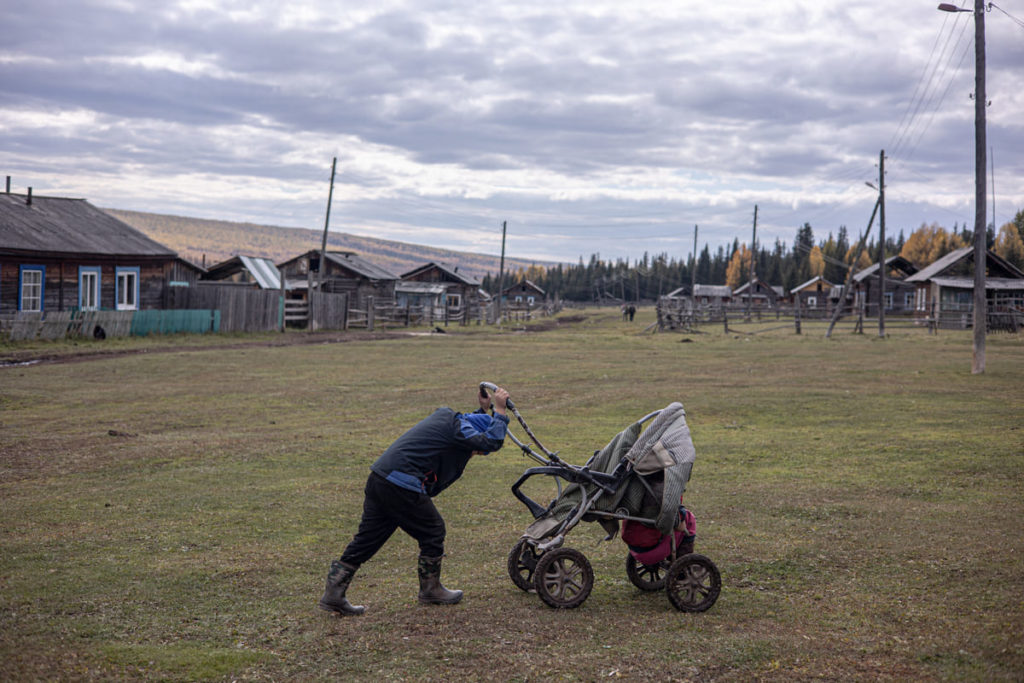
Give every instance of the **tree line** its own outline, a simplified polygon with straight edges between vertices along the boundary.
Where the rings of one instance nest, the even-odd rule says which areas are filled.
[[[706,243],[694,263],[691,256],[676,258],[667,253],[652,255],[646,253],[631,264],[626,259],[602,260],[595,254],[586,263],[581,255],[578,264],[547,267],[533,265],[505,274],[505,286],[528,279],[546,292],[548,298],[582,302],[595,301],[630,301],[653,300],[691,282],[708,285],[727,285],[733,290],[749,280],[751,259],[757,279],[788,291],[818,275],[833,283],[843,283],[849,263],[855,263],[858,270],[879,260],[880,244],[874,239],[867,242],[860,254],[854,254],[860,236],[851,238],[845,226],[817,241],[810,223],[804,223],[796,232],[792,246],[778,240],[771,244],[757,244],[753,250],[735,238],[730,246],[721,245],[713,252]],[[924,224],[905,237],[903,229],[894,237],[886,237],[885,256],[901,255],[920,269],[953,250],[973,244],[973,230],[955,224],[951,230],[934,223]],[[1024,269],[1024,210],[1019,210],[1012,221],[1002,226],[998,232],[990,225],[987,231],[987,243],[990,249],[1019,268]],[[499,286],[497,274],[489,274],[481,281],[484,291],[498,292]]]

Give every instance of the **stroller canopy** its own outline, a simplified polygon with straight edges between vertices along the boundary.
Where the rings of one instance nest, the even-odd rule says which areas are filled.
[[[629,515],[654,519],[656,528],[664,534],[669,534],[676,525],[680,498],[689,480],[695,458],[695,451],[685,417],[685,411],[681,403],[673,402],[659,413],[645,430],[641,422],[634,423],[618,434],[593,458],[589,469],[610,474],[623,459],[631,464],[631,473],[613,495],[601,495],[594,502],[593,508],[608,513],[624,508]],[[557,519],[564,519],[581,500],[579,486],[571,485],[564,490],[549,514]],[[649,486],[662,494],[656,508],[643,505]],[[663,485],[653,487],[640,479],[662,480]],[[618,522],[612,519],[606,528],[610,531],[612,525],[617,530]],[[588,497],[597,492],[588,490]]]

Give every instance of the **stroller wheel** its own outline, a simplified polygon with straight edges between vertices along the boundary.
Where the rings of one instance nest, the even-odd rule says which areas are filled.
[[[670,564],[668,560],[664,560],[655,565],[647,565],[637,561],[632,554],[627,554],[626,561],[626,569],[627,575],[632,584],[643,591],[659,591],[665,587],[665,577]]]
[[[678,558],[669,567],[665,580],[665,587],[670,601],[677,610],[688,612],[705,612],[716,602],[721,590],[721,579],[719,571],[715,563],[704,555],[692,553]]]
[[[553,608],[568,609],[577,607],[585,601],[593,588],[594,576],[591,564],[581,552],[570,548],[558,548],[545,553],[540,557],[535,570],[534,581],[538,594],[545,603]]]
[[[514,545],[508,557],[507,566],[509,576],[516,587],[524,591],[530,591],[534,589],[534,574],[538,561],[542,554],[532,545],[528,543],[524,537]]]

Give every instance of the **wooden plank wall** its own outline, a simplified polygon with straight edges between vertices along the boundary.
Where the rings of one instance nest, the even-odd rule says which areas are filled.
[[[309,320],[308,329],[312,331],[324,329],[342,330],[348,328],[349,322],[348,311],[349,293],[334,293],[314,291],[310,293],[309,310]]]
[[[201,284],[194,287],[180,287],[168,288],[168,309],[202,309],[217,310],[221,311],[220,332],[251,332],[274,331],[279,329],[281,307],[279,291],[212,284]]]

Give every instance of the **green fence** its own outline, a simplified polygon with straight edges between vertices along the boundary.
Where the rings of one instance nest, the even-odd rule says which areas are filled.
[[[131,336],[145,336],[151,334],[198,333],[219,332],[221,311],[217,310],[144,310],[135,312],[131,322],[130,332]]]
[[[200,333],[219,332],[221,325],[221,314],[220,310],[194,310],[90,311],[32,312],[0,317],[0,337],[16,341],[39,339],[53,340],[72,337],[100,338],[126,336],[143,336],[151,334]]]

